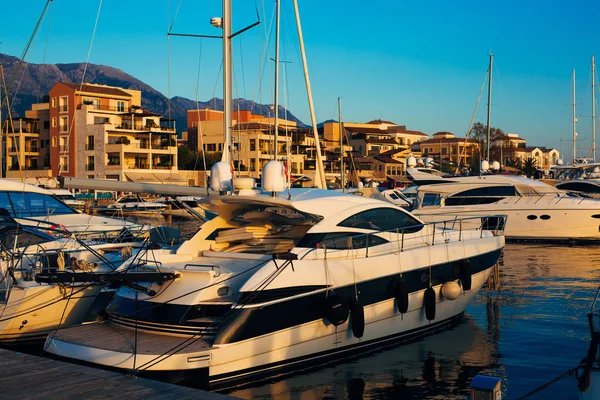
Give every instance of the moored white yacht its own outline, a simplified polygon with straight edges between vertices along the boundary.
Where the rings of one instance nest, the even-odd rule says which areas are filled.
[[[7,214],[21,224],[35,227],[40,226],[49,231],[56,229],[69,231],[81,239],[118,239],[124,237],[124,232],[129,236],[143,234],[149,227],[118,219],[87,215],[75,210],[53,196],[52,192],[36,186],[5,179],[0,179],[0,209],[1,215]]]
[[[282,369],[339,357],[438,329],[460,315],[491,274],[504,245],[501,224],[488,231],[481,228],[472,230],[448,229],[423,223],[401,208],[382,201],[318,189],[284,189],[283,166],[272,160],[264,167],[262,191],[248,184],[234,193],[207,197],[202,204],[219,215],[204,224],[195,235],[175,250],[148,250],[144,258],[125,263],[128,269],[157,270],[176,274],[176,280],[163,285],[138,283],[137,288],[122,287],[107,309],[108,321],[58,331],[48,337],[47,351],[56,355],[108,367],[134,371],[199,385],[208,382],[214,386],[256,374],[270,374]],[[212,187],[222,192],[219,181],[229,170],[228,163],[220,163],[224,169],[210,174],[217,182]],[[282,173],[271,180],[273,169]]]
[[[0,343],[13,344],[37,341],[42,342],[52,330],[81,323],[99,294],[108,281],[92,283],[83,278],[83,282],[76,278],[98,273],[103,274],[109,273],[131,255],[132,243],[94,243],[84,244],[67,235],[61,237],[51,236],[37,229],[17,224],[11,217],[1,217],[0,225]],[[60,283],[42,283],[35,281],[45,275],[54,275],[60,271],[69,273],[69,281]],[[104,305],[110,300],[106,298]]]
[[[413,214],[428,222],[437,222],[454,218],[462,218],[472,216],[484,216],[495,213],[507,216],[505,235],[508,240],[559,241],[600,241],[600,201],[570,195],[542,182],[520,177],[501,175],[486,175],[469,177],[441,178],[443,183],[419,186],[417,197],[413,205]],[[489,218],[488,223],[494,222]]]
[[[168,209],[168,205],[164,202],[152,201],[142,198],[135,194],[129,194],[121,197],[102,211],[107,214],[118,216],[149,216],[162,214],[164,212]]]

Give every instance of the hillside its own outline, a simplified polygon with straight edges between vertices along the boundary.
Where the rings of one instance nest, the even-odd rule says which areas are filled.
[[[17,86],[18,91],[12,106],[13,116],[24,116],[25,110],[30,109],[31,104],[42,101],[42,97],[59,81],[77,83],[81,82],[85,63],[57,64],[40,64],[24,63],[20,65],[19,58],[0,53],[0,62],[3,66],[7,85],[12,100]],[[168,98],[150,86],[121,70],[108,66],[88,64],[86,72],[85,83],[103,84],[142,91],[142,108],[166,116],[168,107]],[[186,98],[176,96],[171,99],[171,117],[177,121],[178,132],[187,128],[187,110],[196,108],[196,102]],[[268,105],[261,105],[245,99],[235,99],[234,104],[234,110],[238,108],[238,101],[241,110],[251,110],[256,114],[267,116],[269,109]],[[223,110],[223,99],[214,98],[210,100],[198,103],[200,108],[210,107],[216,110]],[[288,119],[297,122],[300,127],[305,125],[288,111]],[[283,107],[279,106],[279,116],[283,118],[285,111]]]

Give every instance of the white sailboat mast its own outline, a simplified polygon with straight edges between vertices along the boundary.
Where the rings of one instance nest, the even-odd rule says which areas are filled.
[[[279,80],[279,56],[280,24],[280,0],[275,0],[276,6],[276,26],[275,49],[275,71],[274,94],[274,151],[274,160],[278,160],[278,102]]]
[[[231,33],[232,25],[231,0],[223,0],[223,19],[222,23],[223,35],[223,85],[224,107],[223,120],[224,144],[221,162],[231,163],[232,124],[232,60]]]
[[[575,164],[576,156],[576,135],[577,137],[576,126],[577,121],[576,114],[576,91],[575,87],[576,83],[575,73],[575,69],[573,69],[572,74],[572,89],[573,101],[572,105],[573,111],[573,159],[572,164]]]
[[[344,157],[343,138],[345,131],[343,127],[341,101],[341,97],[338,97],[338,102],[339,124],[340,146],[340,181],[342,192],[344,192],[345,188],[345,176],[344,169],[345,171],[344,164]]]
[[[307,95],[308,99],[314,138],[315,138],[316,150],[315,185],[320,188],[325,189],[327,188],[321,151],[319,139],[316,119],[309,76],[303,39],[297,0],[294,0],[294,5],[299,41],[302,58],[305,79],[307,90]]]
[[[493,62],[493,54],[490,54],[489,69],[488,97],[487,112],[487,129],[486,152],[486,160],[490,163],[490,146],[491,128],[490,124],[491,110],[492,82],[492,80],[493,72],[492,74]]]
[[[595,162],[597,161],[596,154],[596,115],[595,92],[595,58],[593,54],[592,56],[591,62],[592,84],[592,135],[593,141],[592,145],[593,161]]]

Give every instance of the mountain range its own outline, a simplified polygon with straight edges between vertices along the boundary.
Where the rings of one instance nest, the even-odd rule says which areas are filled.
[[[37,64],[22,62],[16,57],[0,53],[0,64],[3,68],[7,87],[12,104],[11,110],[13,117],[23,117],[32,104],[42,102],[43,97],[48,94],[50,89],[58,82],[80,83],[85,69],[85,83],[101,84],[142,91],[142,108],[161,115],[166,118],[168,114],[169,99],[154,88],[119,69],[108,66],[93,64],[88,64],[86,70],[84,63],[55,64]],[[170,98],[171,119],[175,119],[178,132],[187,130],[187,110],[210,108],[214,110],[223,110],[223,99],[214,98],[207,101],[199,102],[182,97],[177,96]],[[233,101],[234,110],[252,110],[253,114],[267,116],[270,111],[269,105],[258,104],[253,101],[240,98]],[[300,128],[306,126],[288,111],[287,118],[297,123]],[[283,118],[286,110],[281,106],[278,107],[279,116]],[[2,87],[2,98],[6,92]]]

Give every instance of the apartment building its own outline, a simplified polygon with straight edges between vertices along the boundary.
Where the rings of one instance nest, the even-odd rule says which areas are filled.
[[[32,104],[32,109],[26,111],[25,118],[16,119],[8,126],[6,138],[6,177],[12,178],[23,177],[51,177],[50,162],[49,130],[50,126],[49,109],[49,103]]]
[[[258,178],[265,164],[273,158],[275,142],[274,119],[254,114],[250,111],[234,111],[232,115],[233,131],[233,140],[232,159],[236,170],[240,170],[247,176]],[[188,146],[192,149],[198,151],[202,149],[208,153],[215,153],[224,151],[223,111],[205,109],[203,110],[188,110],[188,130],[187,134]],[[309,157],[305,145],[307,139],[295,136],[298,130],[296,122],[278,118],[278,128],[277,149],[280,159],[288,159],[288,147],[290,152],[288,163],[292,174],[301,174],[305,172],[305,160]],[[314,164],[306,166],[310,169],[314,169]]]
[[[88,178],[111,179],[125,181],[185,184],[185,180],[177,174],[177,135],[174,123],[163,119],[157,114],[146,111],[141,108],[141,91],[103,85],[87,84],[83,85],[59,82],[49,92],[49,118],[50,162],[53,176],[61,175]]]
[[[467,138],[458,138],[453,134],[449,132],[438,132],[433,134],[431,139],[425,140],[418,143],[420,151],[423,157],[427,157],[432,158],[437,161],[444,161],[452,163],[456,165],[465,166],[470,165],[470,159],[475,150],[479,148],[479,144],[476,140]]]

